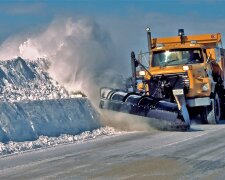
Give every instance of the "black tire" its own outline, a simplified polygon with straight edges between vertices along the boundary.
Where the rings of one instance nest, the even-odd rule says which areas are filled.
[[[223,120],[225,120],[225,90],[223,89],[220,96],[221,110],[221,115],[220,119]]]
[[[217,92],[212,100],[211,98],[211,105],[206,107],[203,107],[201,114],[201,117],[204,123],[209,124],[218,124],[220,119],[221,113],[220,100],[218,95]]]

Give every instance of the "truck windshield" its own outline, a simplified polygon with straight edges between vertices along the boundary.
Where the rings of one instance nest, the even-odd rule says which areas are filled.
[[[161,66],[171,66],[185,64],[191,64],[202,63],[203,61],[202,50],[199,48],[192,48],[190,49],[176,49],[164,51],[157,51],[153,52],[152,61],[152,67]]]

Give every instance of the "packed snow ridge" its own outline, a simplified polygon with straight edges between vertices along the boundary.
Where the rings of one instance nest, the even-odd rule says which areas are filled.
[[[0,61],[0,101],[14,102],[24,100],[38,100],[51,99],[68,98],[69,95],[65,88],[52,79],[47,72],[49,64],[47,60],[43,59],[39,59],[35,61],[25,60],[19,57],[18,58],[11,60],[4,61]]]
[[[63,134],[58,137],[55,137],[41,136],[36,140],[35,141],[15,142],[11,141],[6,144],[0,142],[0,155],[5,155],[19,153],[26,151],[31,151],[33,150],[46,148],[61,145],[63,144],[80,143],[84,142],[98,138],[104,138],[110,136],[114,136],[123,134],[126,133],[122,131],[118,131],[111,127],[101,127],[101,128],[91,131],[86,131],[78,135],[75,135]]]

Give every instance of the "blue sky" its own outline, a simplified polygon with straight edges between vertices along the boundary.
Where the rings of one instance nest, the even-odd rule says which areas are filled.
[[[66,72],[70,72],[68,76],[73,78],[76,71],[76,67],[79,67],[79,71],[85,71],[83,69],[88,69],[88,74],[92,69],[94,77],[96,72],[103,75],[103,68],[108,73],[107,68],[130,76],[130,52],[148,51],[147,46],[147,41],[145,29],[149,25],[151,28],[153,37],[173,36],[177,35],[177,30],[181,28],[185,28],[185,34],[216,33],[221,31],[223,39],[225,45],[225,0],[35,0],[0,0],[0,58],[5,59],[20,56],[25,57],[25,54],[35,54],[42,55],[48,54],[51,59],[54,55],[54,63],[60,65],[55,67],[54,73],[63,71],[62,74],[58,73],[60,78]],[[73,23],[68,32],[67,26],[71,19]],[[67,65],[65,70],[60,63]],[[70,31],[74,33],[71,35],[66,35]],[[65,48],[60,49],[62,44]],[[88,30],[92,33],[88,34]]]
[[[145,39],[144,28],[148,25],[152,27],[154,36],[175,35],[178,28],[185,28],[186,31],[190,33],[196,33],[225,32],[224,23],[225,25],[225,0],[63,0],[16,0],[0,0],[0,42],[2,42],[6,39],[11,36],[17,35],[21,33],[33,33],[44,28],[54,19],[58,17],[81,17],[85,16],[94,20],[106,27],[112,32],[112,37],[116,37],[120,38],[120,31],[123,35],[125,31],[128,39],[132,39],[129,43],[136,43],[137,46],[145,46],[140,43]]]

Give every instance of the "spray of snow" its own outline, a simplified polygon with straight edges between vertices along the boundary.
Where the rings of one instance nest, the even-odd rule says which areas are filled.
[[[114,127],[117,129],[125,131],[144,131],[149,132],[156,131],[151,125],[152,119],[147,118],[139,116],[130,115],[125,113],[115,112],[105,110],[101,110],[100,112],[101,114],[102,122],[106,125]]]
[[[119,84],[121,84],[122,75],[115,70],[118,69],[119,60],[115,55],[113,44],[108,33],[104,30],[96,23],[88,19],[80,19],[76,20],[71,18],[62,18],[53,21],[43,32],[26,38],[13,38],[6,41],[0,48],[0,59],[10,59],[17,56],[27,59],[47,58],[51,63],[49,70],[50,75],[60,83],[64,85],[68,91],[82,91],[91,98],[97,96],[99,91],[100,86],[110,85],[115,87]]]

